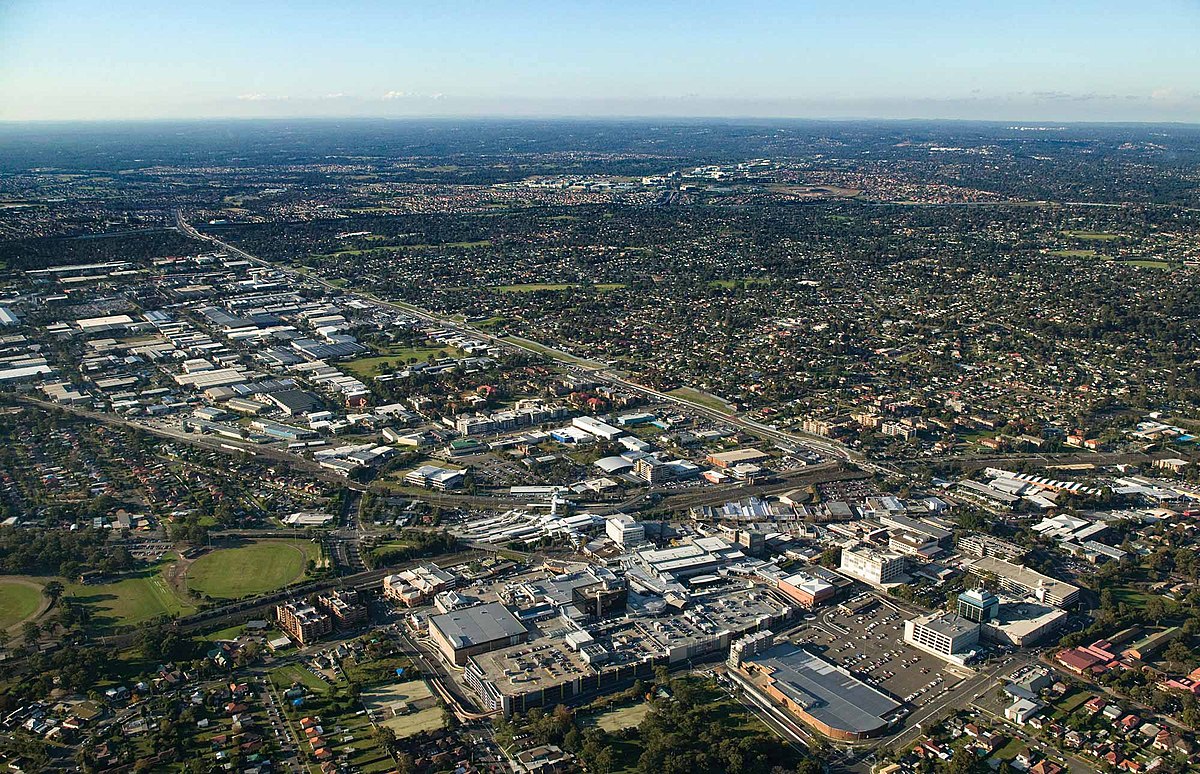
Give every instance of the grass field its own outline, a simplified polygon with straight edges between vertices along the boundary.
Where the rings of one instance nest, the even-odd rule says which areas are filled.
[[[360,379],[368,379],[379,375],[379,367],[383,364],[390,364],[401,370],[408,365],[410,359],[414,358],[423,363],[432,357],[437,358],[440,352],[442,357],[462,357],[465,353],[453,347],[439,346],[435,347],[423,346],[410,347],[402,346],[393,346],[385,353],[374,356],[361,358],[340,364],[347,370]]]
[[[543,291],[561,291],[569,289],[583,287],[576,283],[528,283],[520,284],[494,286],[492,289],[502,293],[523,293]],[[625,287],[622,283],[602,283],[591,286],[598,291],[605,292]]]
[[[217,549],[199,558],[187,570],[187,584],[190,589],[213,598],[234,599],[263,593],[281,588],[304,577],[307,561],[319,557],[316,545],[307,541],[277,540],[262,540],[231,548]]]
[[[668,393],[713,410],[725,413],[732,413],[731,409],[725,402],[714,396],[701,391],[686,387],[681,387],[670,391]]]
[[[34,615],[42,605],[41,585],[33,581],[10,579],[0,579],[0,630],[6,629],[22,622]]]
[[[94,626],[100,629],[109,629],[120,626],[132,626],[149,621],[160,616],[187,615],[195,612],[195,608],[183,602],[171,589],[161,572],[165,564],[161,564],[112,583],[93,585],[70,584],[66,585],[66,596],[73,596],[75,601],[90,605],[94,614]]]
[[[1119,239],[1120,235],[1111,233],[1081,230],[1069,230],[1061,232],[1063,235],[1071,238],[1089,241],[1111,241]]]
[[[332,690],[332,686],[307,670],[294,664],[290,664],[275,669],[270,672],[270,679],[281,691],[285,691],[297,682],[314,693],[328,693]]]
[[[412,680],[386,686],[382,686],[363,691],[361,696],[363,703],[375,713],[379,725],[389,728],[400,738],[408,737],[421,731],[430,731],[442,728],[442,712],[441,707],[423,680]],[[391,707],[400,702],[407,703],[411,709],[408,713],[392,715]]]
[[[650,711],[651,707],[648,702],[640,702],[635,704],[606,711],[589,718],[588,722],[595,725],[608,732],[615,732],[625,728],[637,727]]]
[[[1050,251],[1051,255],[1062,257],[1077,258],[1090,258],[1097,257],[1096,251],[1091,249],[1066,249]],[[1107,260],[1107,256],[1100,256]]]
[[[1146,268],[1152,268],[1164,270],[1169,270],[1173,268],[1172,264],[1166,261],[1147,259],[1122,260],[1121,264]]]

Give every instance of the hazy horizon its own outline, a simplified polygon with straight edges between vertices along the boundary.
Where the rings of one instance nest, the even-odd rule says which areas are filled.
[[[443,8],[410,3],[346,2],[337,7],[275,0],[246,4],[216,1],[197,7],[114,0],[100,10],[80,0],[0,0],[0,121],[248,118],[679,118],[1093,122],[1200,122],[1200,50],[1191,38],[1200,26],[1200,3],[1183,0],[1148,0],[1134,8],[1114,0],[1092,0],[1064,8],[1026,0],[1004,4],[920,2],[900,6],[878,0],[837,8],[814,2],[604,3],[466,2]]]

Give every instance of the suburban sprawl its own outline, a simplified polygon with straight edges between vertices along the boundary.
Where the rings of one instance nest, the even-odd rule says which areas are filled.
[[[0,767],[12,772],[767,772],[1142,773],[1200,770],[1200,140],[1195,127],[796,122],[526,122],[233,122],[219,133],[192,126],[0,127]]]

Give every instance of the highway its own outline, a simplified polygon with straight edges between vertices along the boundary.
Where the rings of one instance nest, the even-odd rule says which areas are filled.
[[[175,209],[175,218],[178,230],[187,236],[207,242],[232,255],[260,266],[291,275],[297,282],[317,284],[332,292],[357,295],[364,300],[398,310],[424,320],[508,349],[517,349],[551,358],[566,368],[588,372],[595,379],[664,403],[676,404],[713,421],[737,426],[751,434],[773,442],[806,448],[821,455],[847,461],[863,461],[863,456],[835,442],[783,431],[744,417],[715,410],[681,397],[662,392],[632,381],[606,368],[591,368],[563,357],[556,357],[554,352],[522,345],[519,341],[499,337],[471,326],[412,305],[384,300],[363,291],[351,291],[316,276],[261,259],[231,244],[209,235],[202,234],[186,221],[181,209]]]
[[[23,395],[17,399],[24,403],[71,414],[109,425],[128,427],[166,439],[225,454],[243,452],[258,459],[283,463],[304,471],[316,478],[360,491],[364,486],[322,467],[317,463],[301,456],[284,451],[254,444],[243,443],[227,438],[187,432],[156,424],[135,420],[110,412],[100,412],[75,406],[53,402],[28,395]]]
[[[231,254],[260,266],[290,275],[299,282],[313,283],[333,292],[356,295],[364,300],[400,311],[418,318],[504,348],[517,349],[547,357],[566,368],[586,373],[598,381],[636,393],[654,401],[677,405],[715,422],[736,426],[753,435],[776,444],[807,449],[831,459],[854,463],[866,470],[891,475],[904,475],[902,468],[911,464],[928,464],[936,462],[959,461],[968,466],[981,467],[991,464],[1030,460],[1045,465],[1118,461],[1143,461],[1147,455],[1109,455],[1075,452],[984,457],[973,454],[955,454],[891,463],[869,460],[862,454],[834,441],[783,430],[737,414],[719,411],[682,397],[663,392],[631,380],[626,376],[605,367],[591,366],[577,358],[557,355],[552,346],[530,341],[534,346],[525,346],[517,337],[503,338],[410,304],[388,301],[362,291],[352,291],[316,276],[261,259],[227,242],[199,232],[186,221],[181,210],[175,209],[176,226],[182,234],[209,243]]]

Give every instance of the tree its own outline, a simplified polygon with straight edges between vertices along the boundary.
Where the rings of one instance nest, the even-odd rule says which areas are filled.
[[[52,604],[56,603],[64,592],[64,587],[62,583],[53,579],[45,585],[42,590],[43,595],[50,600]]]

